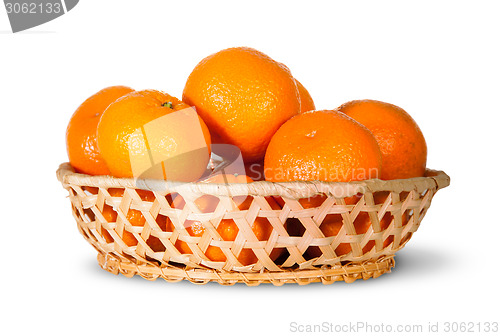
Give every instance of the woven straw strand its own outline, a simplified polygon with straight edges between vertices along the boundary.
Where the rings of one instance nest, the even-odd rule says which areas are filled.
[[[245,184],[172,183],[167,181],[122,179],[105,176],[91,176],[75,173],[69,164],[62,164],[57,173],[58,178],[69,193],[74,216],[81,234],[98,252],[98,260],[101,267],[115,274],[130,276],[137,274],[149,280],[160,278],[170,281],[186,280],[198,284],[214,281],[228,286],[240,282],[255,286],[263,282],[278,285],[286,283],[307,284],[313,282],[328,284],[338,281],[350,282],[379,276],[390,271],[394,264],[393,254],[404,246],[417,230],[437,191],[449,185],[449,177],[443,172],[428,170],[425,177],[391,181],[371,180],[347,183],[304,182],[274,183],[262,181]],[[342,219],[342,225],[336,235],[327,237],[319,227],[330,214]],[[234,241],[224,241],[218,230],[221,220],[232,220],[239,229]],[[257,218],[266,218],[271,229],[267,240],[259,240],[252,227]],[[207,213],[198,207],[196,200],[203,195],[211,195],[219,200],[214,212]],[[322,204],[314,208],[304,208],[298,200],[320,194],[327,197]],[[201,236],[191,236],[187,230],[190,221],[199,221],[205,230]],[[258,260],[252,265],[242,264],[239,258],[244,249],[250,249]],[[211,261],[206,254],[208,247],[220,248],[226,261]],[[144,220],[144,225],[135,226],[127,219],[131,210],[140,211]],[[174,194],[184,199],[186,205],[181,209],[174,208],[166,198]],[[355,222],[362,215],[370,221],[366,232],[358,233]],[[234,197],[244,195],[251,199],[248,208],[239,209]],[[159,224],[159,216],[164,216],[171,222],[173,230],[163,231]],[[116,214],[116,221],[110,223],[103,214],[106,207],[111,207]],[[138,189],[153,191],[153,200],[142,200]],[[303,233],[297,236],[292,235],[291,224],[303,227]],[[188,246],[192,253],[184,254],[177,247],[181,241]],[[123,196],[111,196],[109,188],[123,189]],[[361,197],[353,204],[346,202],[346,198],[360,193]],[[132,245],[124,240],[126,233],[135,237],[136,243]],[[278,209],[270,203],[272,197],[283,200]],[[319,257],[311,257],[309,251],[313,247],[320,251]],[[272,251],[284,251],[278,259],[271,257]],[[339,253],[339,246],[350,246],[348,252]],[[155,239],[160,245],[151,246],[150,239]],[[381,202],[380,195],[387,195]]]

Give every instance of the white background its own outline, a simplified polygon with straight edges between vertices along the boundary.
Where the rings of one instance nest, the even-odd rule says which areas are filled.
[[[499,242],[498,183],[500,58],[498,43],[500,24],[495,1],[249,1],[85,1],[61,18],[22,33],[12,34],[4,9],[0,6],[0,111],[2,119],[1,142],[1,209],[2,275],[0,328],[19,334],[140,334],[170,335],[174,333],[290,335],[290,323],[311,324],[325,323],[422,324],[425,332],[428,323],[463,322],[500,322],[498,311]],[[95,252],[78,233],[66,192],[54,176],[59,163],[66,161],[65,128],[72,113],[85,98],[108,85],[127,85],[137,89],[155,88],[180,97],[186,79],[193,67],[204,57],[226,47],[251,46],[288,65],[294,74],[309,90],[319,108],[334,108],[348,100],[369,98],[387,101],[405,108],[420,125],[429,146],[428,166],[449,173],[453,184],[437,194],[421,227],[406,247],[398,253],[394,271],[377,279],[346,284],[273,287],[269,285],[224,287],[217,284],[198,286],[186,282],[174,284],[113,275],[99,269]]]

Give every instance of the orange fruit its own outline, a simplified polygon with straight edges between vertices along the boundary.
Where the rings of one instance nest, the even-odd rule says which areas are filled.
[[[315,110],[315,105],[313,100],[307,89],[296,79],[295,79],[297,86],[301,103],[301,113],[313,110]]]
[[[287,120],[300,112],[300,99],[296,82],[287,67],[275,61],[268,56],[252,48],[240,47],[222,50],[203,59],[194,69],[188,77],[183,93],[183,101],[190,105],[195,106],[197,111],[207,124],[212,134],[217,134],[223,142],[235,145],[240,148],[243,158],[247,162],[254,162],[263,159],[268,144],[272,136],[281,125]]]
[[[122,96],[134,90],[124,86],[110,86],[96,93],[84,101],[73,114],[67,127],[66,134],[66,139],[67,151],[70,163],[74,167],[77,172],[93,175],[109,175],[110,173],[101,155],[97,145],[96,133],[97,125],[104,110],[113,102]]]
[[[374,100],[355,100],[344,104],[337,109],[356,120],[368,128],[374,135],[378,143],[382,153],[382,169],[381,180],[401,179],[423,176],[426,168],[427,148],[423,134],[415,121],[406,111],[399,107],[388,103]]]
[[[322,111],[311,111],[297,115],[282,125],[272,138],[267,150],[264,163],[264,169],[266,180],[277,182],[304,180],[336,181],[343,182],[361,180],[378,177],[381,167],[381,153],[373,134],[365,127],[346,115],[337,111],[320,110]]]
[[[210,155],[210,134],[205,124],[192,108],[176,98],[162,92],[154,90],[146,90],[132,92],[124,96],[110,105],[103,114],[97,128],[97,142],[102,155],[112,175],[118,177],[140,177],[160,178],[178,181],[193,181],[199,178],[205,172]]]
[[[234,241],[239,231],[237,224],[231,219],[222,219],[216,230],[224,241]],[[262,217],[257,217],[251,225],[252,230],[258,240],[267,240],[270,236],[273,230],[272,226],[266,218]],[[219,201],[217,197],[209,195],[203,195],[194,202],[202,213],[209,213],[215,211]],[[237,176],[231,175],[217,175],[203,182],[210,183],[245,183],[254,182],[248,176],[242,175]],[[202,222],[197,220],[186,220],[184,223],[188,232],[191,236],[200,237],[204,234],[205,230]],[[209,246],[205,252],[206,257],[212,261],[225,262],[227,257],[219,247]],[[243,265],[248,265],[256,263],[258,259],[252,249],[242,249],[238,257],[239,262]],[[252,197],[241,196],[232,197],[240,210],[248,210],[252,202]],[[181,253],[188,254],[192,252],[187,243],[178,240],[175,246]],[[181,196],[177,196],[173,201],[173,208],[183,209],[185,205],[185,201]],[[273,250],[270,255],[271,259],[274,260],[282,253],[283,249],[279,248]],[[267,199],[273,209],[280,209],[271,197]],[[173,224],[169,221],[167,224],[167,231],[173,231]]]
[[[133,226],[144,226],[146,221],[140,210],[129,209],[126,215],[127,221]],[[105,204],[102,213],[108,223],[116,222],[118,215],[116,211],[109,205]],[[145,242],[156,252],[165,250],[165,247],[157,237],[151,236]],[[135,246],[138,242],[134,235],[131,232],[124,230],[122,235],[122,239],[125,244],[129,246]],[[137,190],[137,192],[143,201],[153,202],[155,198],[154,194],[150,191],[141,190]],[[159,214],[156,219],[157,223],[163,231],[166,231],[166,227],[167,217]],[[123,197],[124,189],[114,188],[110,188],[108,191],[112,197]],[[108,243],[113,242],[114,240],[107,230],[102,230],[101,234]]]

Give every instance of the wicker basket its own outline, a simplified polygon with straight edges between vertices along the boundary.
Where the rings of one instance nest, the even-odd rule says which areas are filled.
[[[81,234],[98,252],[98,261],[102,268],[116,274],[131,276],[138,274],[144,278],[154,280],[160,277],[168,281],[187,280],[199,284],[215,281],[226,286],[241,282],[251,285],[270,283],[277,285],[288,283],[306,284],[320,281],[325,284],[341,281],[352,282],[358,279],[375,278],[390,271],[395,264],[394,253],[402,248],[418,228],[436,191],[449,185],[450,179],[444,172],[427,170],[425,177],[390,181],[373,180],[345,183],[303,182],[274,183],[262,181],[245,184],[178,183],[155,180],[140,180],[76,174],[69,163],[60,166],[57,172],[58,179],[69,192],[73,213]],[[341,215],[342,227],[335,236],[326,237],[319,228],[326,215]],[[232,219],[239,228],[235,241],[223,241],[216,228],[222,219]],[[267,241],[258,240],[250,226],[257,217],[265,217],[273,227]],[[216,209],[210,213],[202,213],[194,201],[204,195],[211,195],[220,199]],[[304,209],[298,200],[321,194],[328,197],[319,207]],[[205,229],[201,237],[191,236],[186,229],[184,221],[201,220]],[[210,245],[220,248],[226,257],[226,261],[211,261],[204,253]],[[144,226],[133,226],[127,219],[128,210],[139,210],[145,218]],[[250,265],[241,264],[238,257],[242,249],[251,249],[257,258],[257,262]],[[370,221],[365,233],[356,232],[355,222],[362,212]],[[252,202],[248,210],[240,210],[233,200],[238,196],[252,197]],[[171,206],[167,195],[180,194],[186,203],[182,210]],[[162,230],[157,221],[160,216],[168,217],[175,227],[170,231]],[[107,221],[102,212],[106,205],[113,208],[117,215],[116,221]],[[153,191],[154,199],[143,200],[137,190]],[[188,254],[179,252],[178,242],[185,242],[192,252]],[[300,235],[289,234],[291,224],[303,227]],[[109,188],[122,188],[122,196],[111,196]],[[270,197],[282,200],[280,208],[272,207]],[[124,242],[124,233],[134,237],[137,243]],[[284,251],[277,259],[270,256],[275,248]],[[348,252],[337,255],[340,246],[348,246]],[[153,239],[162,244],[153,248],[149,242]],[[354,195],[358,195],[356,203],[345,201]],[[309,252],[312,247],[318,252],[313,258]]]

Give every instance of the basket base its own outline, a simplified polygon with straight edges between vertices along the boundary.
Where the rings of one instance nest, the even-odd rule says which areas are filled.
[[[249,286],[254,286],[264,283],[271,283],[276,286],[280,286],[286,283],[295,283],[302,285],[320,281],[324,284],[331,284],[337,281],[353,282],[358,279],[376,278],[385,273],[390,273],[395,264],[394,256],[386,256],[375,261],[365,262],[361,264],[352,264],[341,266],[324,266],[320,268],[308,269],[286,269],[282,271],[267,271],[254,273],[232,272],[211,269],[182,267],[167,265],[158,266],[153,264],[137,263],[125,259],[121,260],[110,254],[98,253],[97,259],[101,268],[116,275],[120,273],[129,278],[137,274],[148,280],[155,280],[160,277],[169,282],[178,282],[182,280],[187,280],[195,284],[205,284],[209,282],[217,282],[223,285],[233,285],[237,283],[244,283]]]

